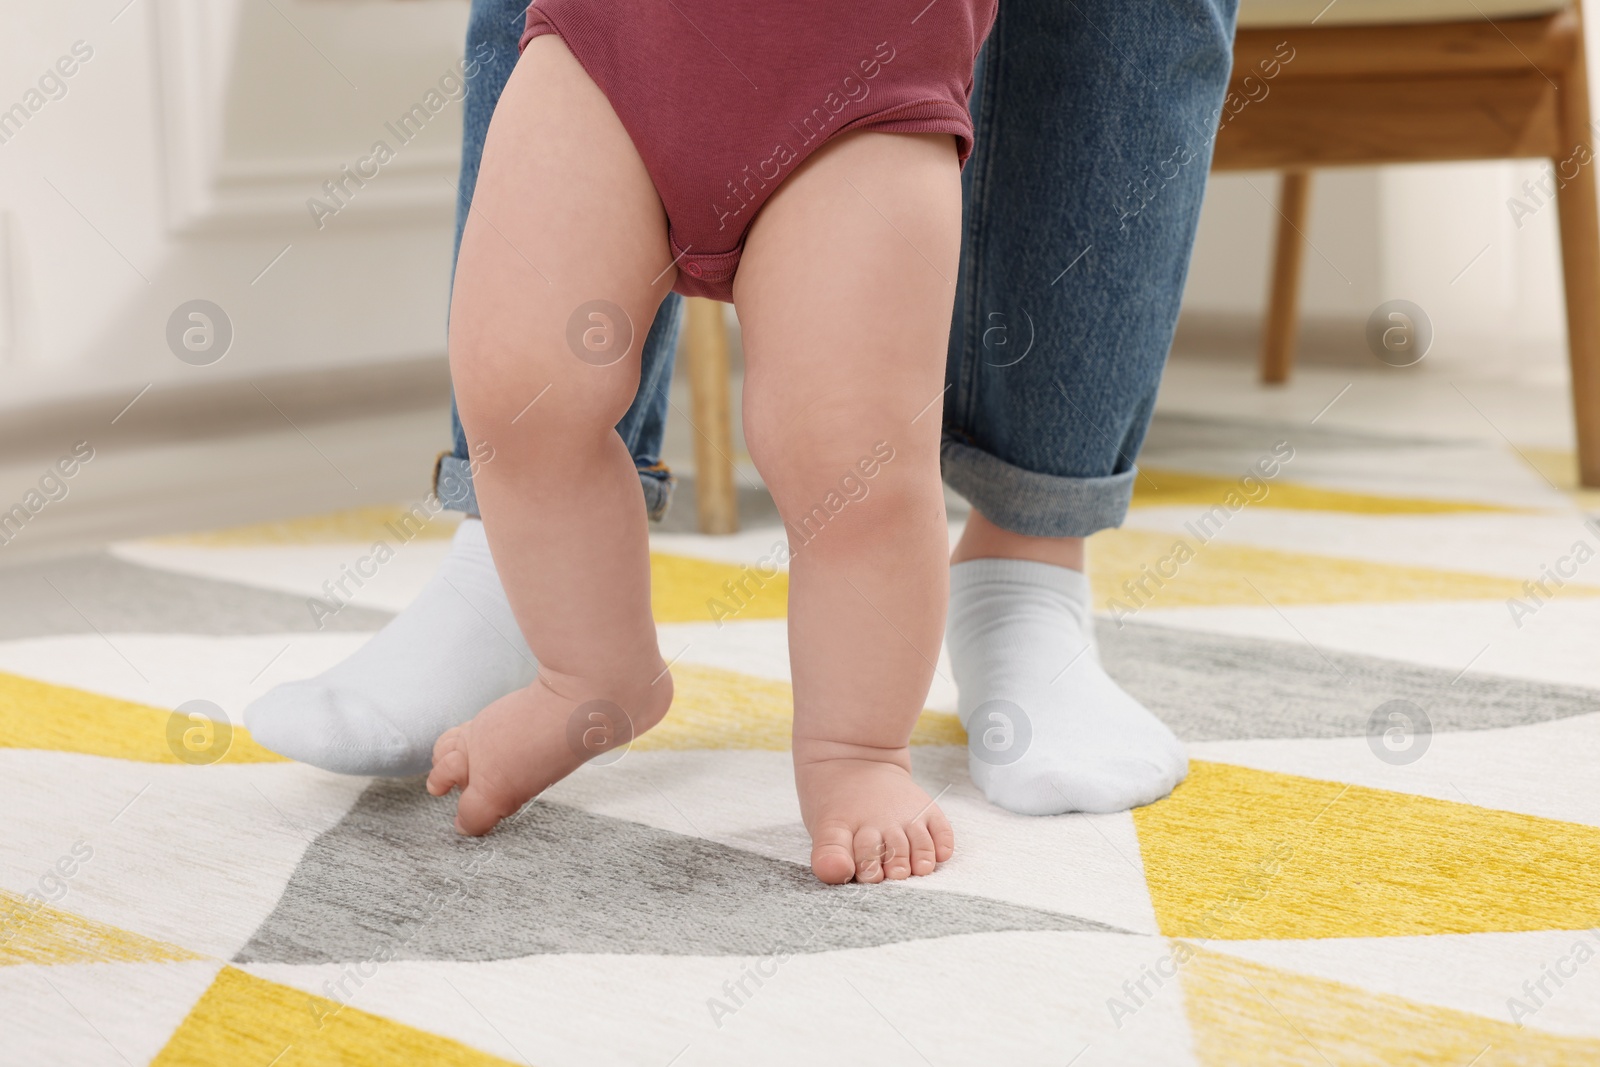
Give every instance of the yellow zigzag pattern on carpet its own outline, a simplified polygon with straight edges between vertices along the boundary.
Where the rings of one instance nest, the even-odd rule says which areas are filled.
[[[1527,513],[1531,510],[1470,501],[1390,496],[1324,488],[1304,483],[1276,480],[1268,483],[1268,495],[1249,506],[1295,510],[1319,510],[1371,514],[1429,514],[1497,512],[1502,513]],[[1238,478],[1140,466],[1131,503],[1133,507],[1197,506],[1204,508],[1221,503],[1230,492],[1241,492]]]
[[[364,542],[394,537],[388,524],[400,522],[407,512],[402,504],[364,506],[304,517],[152,539],[154,544],[229,547],[326,543],[339,541]],[[1371,514],[1425,514],[1491,512],[1522,513],[1529,510],[1470,501],[1391,496],[1325,488],[1303,483],[1279,480],[1269,483],[1269,495],[1252,506],[1304,510],[1327,510]],[[1204,507],[1219,503],[1239,485],[1237,477],[1140,466],[1131,506],[1136,507],[1196,505]],[[446,539],[452,536],[461,516],[453,512],[440,512],[426,523],[418,523],[414,513],[406,528],[422,539]],[[1571,453],[1554,454],[1574,464]]]
[[[673,707],[661,725],[637,739],[632,746],[636,751],[704,749],[789,751],[793,721],[793,696],[790,684],[707,666],[679,663],[672,668],[675,687]],[[966,736],[955,714],[924,710],[910,738],[913,745],[966,745]]]
[[[1169,936],[1205,939],[1302,939],[1587,929],[1600,922],[1600,828],[1430,798],[1231,765],[1193,761],[1188,779],[1167,799],[1133,811],[1148,888],[1161,932]]]
[[[720,619],[726,623],[786,617],[789,577],[786,570],[765,578],[754,568],[684,556],[651,553],[652,611],[657,623],[714,622]],[[726,609],[720,614],[713,612],[712,600]]]
[[[1236,544],[1200,543],[1194,536],[1123,529],[1096,533],[1089,541],[1089,568],[1096,611],[1112,611],[1114,600],[1125,609],[1239,605],[1261,608],[1284,605],[1483,599],[1503,600],[1526,595],[1520,582],[1507,578],[1456,571],[1379,563]],[[1561,591],[1563,596],[1600,596],[1600,587],[1568,583]],[[1185,562],[1175,562],[1175,546],[1182,541],[1194,555]]]
[[[1584,511],[1600,511],[1600,490],[1583,488],[1579,483],[1579,466],[1576,452],[1572,450],[1545,449],[1521,445],[1517,450],[1519,457],[1546,480],[1570,496],[1575,504]]]
[[[392,540],[398,536],[388,526],[407,516],[406,507],[399,505],[371,505],[281,521],[253,524],[211,531],[152,538],[149,543],[174,546],[219,547],[246,547],[357,542],[366,544],[379,539]],[[405,539],[443,540],[452,537],[462,516],[453,512],[440,512],[426,523],[412,516],[402,529],[411,535]]]
[[[714,598],[735,611],[727,620],[785,618],[788,586],[787,572],[764,580],[751,569],[737,565],[682,556],[652,553],[652,605],[657,622],[716,622],[710,603]],[[154,544],[203,548],[232,548],[348,542],[369,545],[380,539],[393,545],[416,538],[438,540],[452,536],[459,521],[452,513],[443,513],[420,527],[413,521],[403,529],[409,536],[401,538],[394,527],[406,513],[400,506],[369,506],[289,520],[238,527],[212,532],[153,539]],[[725,583],[734,584],[731,593]]]
[[[0,671],[0,747],[53,750],[156,763],[182,763],[167,745],[167,730],[172,711],[73,688],[46,683]],[[283,762],[284,758],[256,744],[241,725],[232,726],[231,744],[219,763]]]
[[[0,889],[0,966],[24,964],[43,965],[134,962],[164,962],[201,959],[187,950],[57,909],[32,898]]]
[[[279,1065],[283,1067],[348,1067],[352,1065],[422,1064],[446,1067],[503,1067],[510,1062],[447,1038],[253,975],[226,965],[150,1065],[154,1067],[210,1067],[227,1064]]]
[[[1381,1064],[1385,1067],[1464,1067],[1469,1064],[1498,1067],[1576,1067],[1600,1063],[1600,1040],[1560,1036],[1457,1010],[1379,994],[1331,980],[1298,974],[1180,943],[1177,954],[1194,953],[1180,967],[1186,1007],[1198,1060],[1209,1067],[1320,1067]]]
[[[53,750],[157,763],[181,763],[168,747],[166,731],[171,711],[0,672],[0,747]],[[672,712],[660,726],[634,741],[635,750],[742,749],[788,751],[793,718],[793,699],[790,684],[706,666],[679,664],[673,668],[676,691]],[[912,745],[966,745],[965,735],[955,715],[925,710],[912,735]],[[220,763],[284,762],[284,758],[256,744],[241,726],[234,726],[231,746]]]
[[[1229,543],[1201,543],[1195,536],[1125,529],[1104,531],[1090,539],[1095,609],[1108,612],[1114,599],[1128,607],[1264,606],[1263,595],[1275,605],[1493,599],[1524,596],[1518,580],[1468,572],[1379,563]],[[777,619],[786,617],[788,574],[763,579],[752,567],[684,556],[652,553],[652,608],[657,622],[668,623]],[[165,540],[169,543],[207,548],[348,541],[365,544],[396,538],[386,524],[403,514],[398,508],[368,507],[309,518]],[[1278,483],[1258,507],[1348,511],[1369,514],[1428,514],[1448,512],[1514,512],[1521,510],[1469,502],[1385,497],[1323,489],[1292,483]],[[1136,503],[1148,506],[1216,504],[1235,483],[1227,478],[1151,469],[1161,489],[1151,491],[1142,477]],[[1568,596],[1600,596],[1600,587],[1570,584],[1562,590]],[[1181,539],[1195,554],[1182,564],[1166,563]],[[448,536],[454,524],[435,519],[422,536]]]

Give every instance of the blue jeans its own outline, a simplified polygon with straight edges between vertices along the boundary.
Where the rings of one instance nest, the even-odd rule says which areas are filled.
[[[1132,492],[1136,457],[1147,430],[1176,321],[1229,69],[1237,0],[1003,0],[974,77],[975,149],[963,173],[965,220],[959,282],[947,361],[942,468],[946,482],[992,522],[1017,534],[1083,537],[1123,522]],[[645,341],[639,394],[617,429],[635,456],[653,515],[664,509],[672,482],[658,461],[680,311],[679,298],[668,296]],[[492,107],[516,59],[524,0],[473,0],[468,52],[493,49],[467,96],[458,243]],[[453,474],[446,506],[475,512],[464,436],[455,417],[455,453],[441,461],[440,475]]]
[[[468,80],[463,119],[463,145],[456,212],[455,249],[457,254],[468,215],[491,115],[517,61],[528,0],[472,0],[465,54],[480,61],[478,71]],[[659,460],[668,409],[668,395],[682,317],[683,297],[669,292],[659,309],[643,344],[639,392],[616,428],[634,458],[651,519],[660,519],[666,512],[673,484],[670,472]],[[440,458],[435,469],[435,491],[444,507],[474,515],[479,511],[472,480],[469,447],[457,409],[452,402],[453,450]]]

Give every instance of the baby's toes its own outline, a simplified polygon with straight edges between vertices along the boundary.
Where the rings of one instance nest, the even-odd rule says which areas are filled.
[[[435,747],[432,766],[427,779],[427,791],[434,796],[443,796],[458,786],[465,786],[468,780],[468,762],[465,747],[461,745],[456,731],[452,730],[438,740]]]
[[[905,829],[910,849],[910,870],[913,875],[921,876],[933,873],[937,862],[935,845],[931,834],[924,820],[919,819],[906,825]]]
[[[936,805],[928,811],[925,822],[933,841],[936,861],[942,863],[950,858],[954,850],[954,834],[949,822],[940,809]]]
[[[849,881],[855,876],[856,866],[852,853],[853,835],[849,827],[841,823],[831,823],[820,825],[813,841],[812,864],[813,871],[817,878],[826,884],[841,884]]]
[[[443,755],[460,747],[462,740],[462,726],[457,726],[449,729],[439,736],[433,747],[432,759],[435,764],[439,762]]]
[[[884,850],[882,862],[885,877],[890,880],[903,880],[911,875],[911,848],[906,830],[898,826],[892,826],[883,830]]]
[[[884,840],[880,831],[874,827],[863,827],[857,831],[854,837],[855,875],[857,881],[863,883],[876,883],[882,881],[884,876],[883,861],[885,850]]]

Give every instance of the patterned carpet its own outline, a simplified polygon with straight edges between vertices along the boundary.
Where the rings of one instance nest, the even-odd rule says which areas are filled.
[[[0,1062],[20,1064],[742,1064],[746,1063],[1496,1065],[1600,1064],[1600,525],[1596,497],[1564,490],[1563,457],[1481,445],[1164,417],[1150,436],[1129,524],[1090,543],[1101,647],[1109,670],[1191,744],[1192,775],[1169,799],[1129,814],[1028,819],[989,807],[971,785],[946,663],[914,737],[916,773],[954,822],[959,852],[936,875],[910,883],[826,888],[812,880],[786,752],[791,709],[780,577],[719,628],[707,607],[781,536],[775,526],[720,539],[668,533],[654,538],[654,605],[680,693],[669,720],[608,766],[588,766],[484,841],[451,834],[453,803],[427,798],[419,780],[348,779],[277,759],[237,727],[241,707],[266,688],[334,664],[407,602],[438,563],[451,527],[441,518],[413,537],[395,523],[404,506],[114,546],[104,553],[0,569],[0,1027]],[[307,603],[382,540],[394,551],[351,604],[317,622]],[[236,725],[186,739],[197,700],[221,707]]]

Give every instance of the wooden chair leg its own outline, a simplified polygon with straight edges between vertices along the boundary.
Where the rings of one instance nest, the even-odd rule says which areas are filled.
[[[1298,323],[1298,303],[1310,182],[1308,171],[1285,171],[1282,176],[1276,241],[1268,301],[1267,319],[1264,327],[1260,357],[1260,376],[1263,384],[1281,384],[1287,381],[1293,364]]]
[[[694,432],[695,478],[699,531],[708,534],[730,534],[738,531],[737,497],[734,485],[733,450],[730,399],[730,368],[727,330],[720,302],[693,298],[688,300],[685,339],[691,397],[691,414]]]
[[[1559,116],[1566,158],[1552,161],[1557,168],[1559,229],[1563,267],[1572,392],[1576,429],[1579,482],[1585,488],[1600,488],[1600,218],[1597,214],[1596,168],[1599,164],[1589,130],[1590,114],[1584,51],[1580,44],[1561,80]]]

